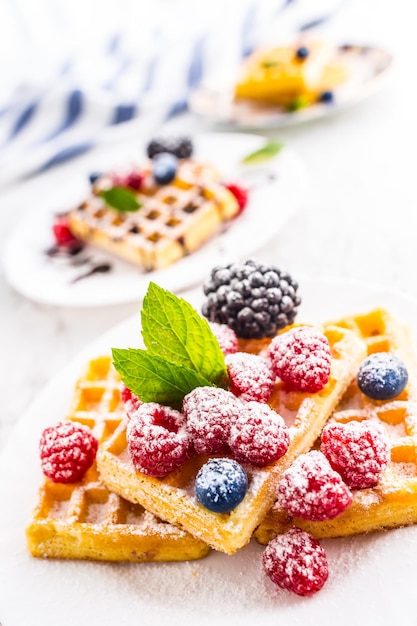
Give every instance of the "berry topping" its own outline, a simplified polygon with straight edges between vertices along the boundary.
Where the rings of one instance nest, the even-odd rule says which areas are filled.
[[[176,175],[178,164],[178,160],[174,155],[167,153],[161,153],[156,156],[153,160],[153,175],[156,183],[160,185],[167,184],[173,181]]]
[[[249,194],[248,190],[236,184],[231,183],[229,184],[225,184],[225,186],[235,197],[238,203],[240,211],[238,212],[242,212],[245,208],[247,204],[248,200]]]
[[[389,461],[390,453],[388,441],[382,428],[371,422],[361,422],[353,421],[346,424],[330,423],[323,430],[321,440],[321,450],[331,464],[332,468],[340,474],[347,485],[352,489],[362,489],[375,486],[378,482]]]
[[[248,486],[248,481],[247,476],[242,467],[235,460],[227,458],[210,459],[210,460],[200,468],[195,481],[195,491],[198,501],[206,508],[211,511],[218,513],[226,513],[234,509],[244,499]]]
[[[136,191],[140,190],[144,178],[143,174],[139,171],[133,171],[133,170],[127,174],[121,181],[121,186],[127,187]]]
[[[125,406],[127,416],[130,420],[131,413],[138,409],[142,403],[140,399],[134,394],[131,391],[123,382],[121,385],[121,389],[120,393],[121,399]]]
[[[52,227],[56,243],[59,246],[70,246],[78,242],[76,238],[72,233],[69,227],[68,220],[67,216],[63,215],[58,216]]]
[[[408,380],[408,373],[405,364],[394,354],[387,352],[379,352],[370,355],[362,363],[359,369],[357,377],[357,382],[360,389],[365,395],[374,400],[388,400],[396,397],[403,391],[407,384]]]
[[[318,97],[318,101],[322,103],[329,104],[334,102],[334,94],[332,91],[328,90],[327,91],[323,91]]]
[[[339,474],[334,471],[325,456],[320,451],[313,451],[300,455],[284,473],[278,485],[278,504],[292,516],[314,521],[319,521],[332,519],[341,514],[352,502],[352,496],[348,488],[342,480]]]
[[[317,540],[307,533],[297,528],[292,528],[284,534],[279,535],[268,544],[262,556],[262,562],[265,572],[274,583],[281,588],[289,590],[301,596],[309,596],[320,590],[328,578],[328,565],[325,551]]]
[[[271,368],[270,362],[260,356],[248,353],[241,352],[237,352],[226,356],[226,363],[231,384],[231,391],[241,399],[249,401],[254,400],[260,402],[267,402],[271,395],[273,390],[276,377]]]
[[[329,342],[323,333],[313,327],[301,326],[290,330],[272,339],[268,351],[276,375],[291,388],[311,393],[319,392],[327,384],[330,374],[331,356]]]
[[[260,339],[264,337],[273,337],[279,329],[283,328],[294,321],[301,300],[297,294],[298,284],[286,273],[273,266],[268,266],[251,260],[241,263],[234,263],[215,267],[204,284],[204,291],[206,298],[202,310],[203,315],[210,321],[229,325],[236,333],[238,337]]]
[[[187,426],[193,439],[195,451],[200,454],[208,454],[223,453],[228,451],[228,440],[231,426],[241,411],[241,404],[233,394],[223,389],[214,387],[198,387],[185,396],[183,403],[183,412],[187,420]]]
[[[304,60],[309,56],[310,52],[308,48],[304,46],[300,46],[296,51],[296,55],[297,59],[302,60]]]
[[[100,172],[93,172],[89,174],[89,181],[91,185],[93,185],[100,179],[103,174]]]
[[[174,155],[180,159],[186,159],[191,157],[193,152],[193,145],[191,139],[187,137],[181,137],[177,138],[155,138],[147,146],[147,156],[152,159],[157,155],[163,153],[169,153]]]
[[[127,428],[128,450],[132,461],[136,469],[141,472],[156,477],[163,477],[178,467],[188,458],[192,448],[192,441],[186,427],[184,416],[179,412],[171,408],[154,403],[142,403],[135,412],[131,413]]]
[[[44,473],[52,482],[63,483],[73,483],[79,481],[94,462],[98,446],[98,442],[91,432],[89,428],[72,421],[68,420],[44,429],[40,441],[40,450],[41,466]]]
[[[286,452],[290,442],[289,432],[281,416],[274,411],[267,405],[252,401],[243,406],[241,413],[231,428],[229,441],[230,447],[236,459],[242,462],[249,462],[260,466],[264,466],[275,461],[283,456]]]
[[[237,337],[235,333],[230,327],[225,324],[220,324],[213,322],[209,324],[219,344],[220,348],[225,356],[233,353],[237,352],[238,348],[238,341]]]

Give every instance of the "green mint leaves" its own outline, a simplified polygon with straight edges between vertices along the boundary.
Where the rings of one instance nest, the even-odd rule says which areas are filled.
[[[133,212],[138,210],[142,205],[137,199],[134,193],[124,187],[119,187],[118,186],[105,190],[101,190],[100,194],[108,206],[122,212]]]
[[[268,141],[264,146],[257,150],[244,157],[241,162],[244,164],[250,164],[262,162],[270,159],[276,156],[280,152],[283,147],[282,143],[275,141]]]
[[[228,387],[228,376],[223,354],[207,321],[200,316],[189,303],[151,282],[144,300],[141,315],[143,339],[147,350],[135,349],[113,349],[113,362],[123,381],[129,389],[145,402],[155,402],[181,409],[184,396],[197,386],[213,386]]]

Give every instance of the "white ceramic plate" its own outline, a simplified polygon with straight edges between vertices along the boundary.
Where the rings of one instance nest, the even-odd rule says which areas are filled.
[[[255,129],[281,127],[310,121],[334,114],[368,97],[378,89],[392,64],[392,57],[384,48],[357,45],[340,47],[340,53],[349,67],[349,78],[345,83],[334,91],[334,102],[327,104],[318,103],[291,113],[280,108],[247,101],[235,101],[233,97],[233,85],[222,82],[215,76],[211,77],[202,87],[194,92],[190,98],[189,105],[192,112],[215,124],[240,128]]]
[[[71,207],[67,200],[64,206],[61,199],[65,196],[61,188],[55,189],[52,173],[49,180],[49,189],[54,190],[47,196],[42,198],[42,204],[34,204],[7,243],[4,256],[5,275],[11,285],[28,298],[47,304],[65,306],[98,306],[137,301],[146,291],[150,279],[175,292],[186,289],[202,281],[214,265],[238,258],[247,257],[260,248],[273,237],[299,206],[305,177],[304,167],[296,154],[286,147],[276,157],[262,164],[242,166],[241,159],[264,144],[266,139],[255,135],[211,133],[195,137],[196,157],[216,164],[224,176],[225,181],[238,182],[250,188],[250,199],[244,212],[232,221],[222,233],[214,237],[193,254],[163,270],[144,273],[137,268],[87,245],[81,256],[93,259],[91,264],[111,263],[111,272],[104,274],[96,274],[74,283],[73,279],[89,270],[90,265],[74,267],[68,260],[50,259],[44,252],[53,245],[52,229],[53,215]],[[75,186],[71,193],[71,199],[81,201],[87,192],[85,181],[74,181]],[[73,259],[79,261],[81,254]]]
[[[330,577],[323,590],[308,600],[276,589],[263,574],[260,565],[261,546],[255,543],[232,557],[214,552],[201,561],[174,564],[119,564],[67,561],[46,561],[34,559],[27,553],[24,532],[41,478],[37,456],[37,443],[43,427],[57,421],[63,416],[70,399],[74,382],[89,358],[109,351],[110,347],[138,345],[138,317],[134,316],[115,328],[89,347],[52,381],[22,418],[0,455],[0,502],[0,575],[1,585],[0,618],[3,626],[21,626],[25,624],[41,624],[45,626],[66,626],[96,624],[102,626],[168,624],[172,626],[189,625],[250,626],[265,623],[299,626],[314,624],[322,626],[350,626],[358,624],[415,626],[415,564],[417,557],[417,526],[348,539],[323,541],[329,559]],[[300,293],[303,298],[299,319],[321,320],[368,310],[377,306],[388,307],[417,333],[417,302],[379,288],[345,282],[308,280],[300,280]],[[199,292],[190,295],[194,304],[201,298]]]

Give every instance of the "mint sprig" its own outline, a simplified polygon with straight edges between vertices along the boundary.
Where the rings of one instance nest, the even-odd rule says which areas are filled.
[[[185,395],[198,386],[211,386],[228,387],[229,381],[223,353],[207,321],[199,315],[189,303],[151,282],[144,300],[141,315],[143,340],[147,349],[113,349],[113,359],[115,368],[128,388],[146,402],[153,401],[180,409]]]
[[[268,141],[264,146],[257,150],[249,154],[243,158],[241,162],[244,164],[249,164],[261,162],[268,160],[276,156],[280,152],[283,147],[282,143],[275,141]]]
[[[100,191],[100,195],[104,200],[107,205],[121,212],[133,212],[138,210],[142,205],[137,199],[134,193],[124,187],[116,186],[112,188]]]
[[[200,386],[210,386],[212,383],[196,372],[184,366],[173,363],[163,358],[150,354],[147,350],[133,349],[112,349],[113,363],[126,386],[144,402],[156,402],[181,410],[183,398],[193,389]]]

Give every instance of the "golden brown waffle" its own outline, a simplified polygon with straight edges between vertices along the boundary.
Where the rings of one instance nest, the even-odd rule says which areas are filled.
[[[239,208],[236,198],[219,180],[217,172],[210,166],[188,160],[179,161],[176,178],[170,184],[155,186],[149,166],[141,170],[144,176],[141,192],[136,194],[141,206],[139,210],[132,212],[122,212],[109,207],[99,194],[100,190],[108,188],[114,185],[109,177],[103,177],[95,184],[92,196],[68,214],[69,226],[74,235],[84,241],[91,243],[147,270],[164,268],[197,249],[218,230],[221,224],[237,215]]]
[[[315,394],[287,391],[282,384],[277,384],[270,403],[284,418],[290,428],[291,442],[287,453],[275,463],[263,468],[245,465],[249,481],[249,487],[245,498],[234,510],[226,514],[213,513],[199,504],[194,494],[194,481],[199,468],[207,461],[207,457],[195,456],[163,479],[150,477],[136,471],[130,459],[127,449],[125,423],[121,423],[111,438],[100,447],[97,462],[103,482],[112,490],[130,501],[139,503],[163,519],[179,525],[217,550],[230,554],[245,546],[249,541],[253,532],[274,502],[276,480],[299,454],[310,449],[350,382],[366,353],[365,345],[353,331],[328,325],[324,330],[330,343],[332,356],[330,380],[323,390]],[[260,351],[266,346],[265,342],[252,342],[247,345],[251,351]]]
[[[45,479],[38,493],[38,501],[26,530],[27,543],[32,556],[72,559],[86,559],[116,561],[176,561],[197,559],[206,555],[209,550],[208,546],[184,531],[157,518],[137,504],[130,503],[106,488],[100,479],[95,463],[80,482],[73,484],[58,484]],[[101,357],[90,362],[84,377],[77,384],[73,403],[68,418],[91,428],[101,441],[111,434],[124,416],[119,390],[120,384],[118,376],[111,366],[110,357]]]
[[[309,52],[307,59],[297,59],[296,51],[302,44],[260,49],[254,52],[245,62],[242,68],[241,75],[235,87],[235,98],[253,100],[271,104],[287,106],[294,102],[298,98],[302,97],[304,106],[316,101],[321,92],[333,89],[347,80],[347,67],[338,60],[336,50],[329,46],[316,42],[307,44]]]
[[[319,538],[351,535],[410,524],[417,522],[417,369],[411,341],[408,330],[386,311],[379,309],[366,314],[348,317],[336,322],[339,326],[351,329],[366,342],[368,354],[384,351],[393,352],[403,360],[408,369],[409,381],[404,391],[392,401],[375,401],[365,396],[359,389],[355,380],[350,385],[331,419],[343,423],[355,420],[376,420],[385,430],[391,444],[391,460],[377,487],[353,491],[353,503],[343,514],[330,521],[314,522],[289,518],[283,510],[275,505],[254,534],[259,542],[265,544],[277,534],[284,532],[293,523]]]

